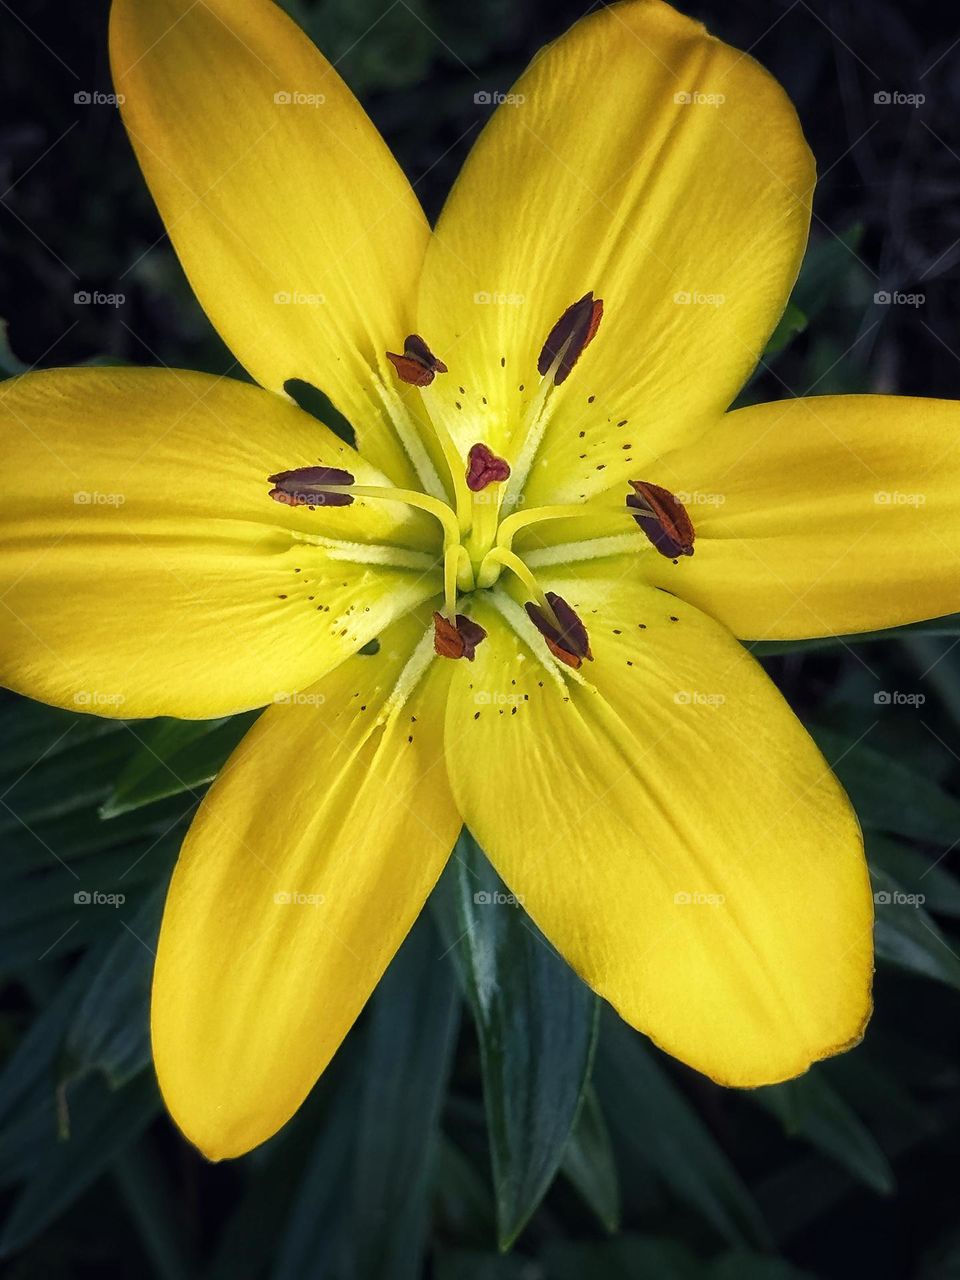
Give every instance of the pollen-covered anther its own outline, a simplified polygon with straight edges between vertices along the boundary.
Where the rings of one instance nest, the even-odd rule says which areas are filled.
[[[487,633],[484,628],[465,615],[457,614],[455,624],[438,612],[434,612],[435,631],[434,644],[435,652],[440,656],[454,659],[465,658],[472,663],[478,646],[486,637]]]
[[[491,484],[503,482],[509,478],[511,470],[506,460],[494,454],[489,447],[481,442],[473,445],[469,450],[466,477],[467,488],[474,492],[480,492]]]
[[[584,659],[593,660],[587,629],[574,609],[558,594],[547,591],[545,597],[554,615],[554,619],[549,618],[541,607],[533,602],[526,602],[525,608],[528,615],[543,637],[552,654],[560,661],[574,669],[579,669]]]
[[[392,363],[402,382],[424,388],[432,383],[436,374],[448,372],[447,367],[440,359],[433,354],[422,337],[416,334],[406,336],[402,354],[387,352],[387,357]]]
[[[549,333],[538,360],[538,372],[544,377],[559,358],[553,377],[554,385],[560,385],[569,375],[580,356],[596,334],[603,312],[603,301],[594,298],[591,290],[566,309]]]
[[[626,503],[637,523],[657,550],[666,557],[673,559],[683,556],[692,556],[694,552],[695,531],[688,513],[679,499],[663,487],[648,482],[629,481],[635,492],[627,496]]]
[[[330,487],[352,486],[356,480],[352,474],[342,469],[320,466],[311,466],[276,473],[267,478],[272,487],[268,495],[276,501],[291,506],[349,506],[354,500],[351,494],[337,491]]]

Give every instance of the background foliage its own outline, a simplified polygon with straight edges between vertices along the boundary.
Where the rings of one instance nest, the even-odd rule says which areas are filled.
[[[240,1162],[210,1167],[181,1140],[161,1111],[149,1063],[145,1006],[163,889],[193,807],[245,725],[105,722],[4,697],[0,705],[0,1248],[10,1277],[158,1276],[160,1280],[317,1277],[461,1280],[568,1280],[582,1275],[767,1280],[863,1275],[941,1280],[960,1275],[960,1233],[956,1221],[960,1078],[960,888],[955,847],[960,839],[960,624],[953,620],[854,642],[762,647],[763,659],[850,789],[864,826],[878,893],[876,1016],[861,1047],[790,1084],[753,1093],[724,1092],[661,1056],[582,987],[516,908],[477,905],[473,890],[503,888],[467,835],[427,911],[307,1106],[277,1138]],[[771,68],[795,100],[822,174],[810,251],[786,322],[745,396],[759,400],[809,392],[878,390],[959,397],[956,282],[960,245],[960,51],[952,12],[936,3],[839,0],[693,0],[685,7]],[[105,0],[80,5],[0,3],[4,104],[0,119],[0,313],[10,325],[0,353],[2,372],[107,359],[239,373],[189,293],[112,109],[75,103],[77,91],[109,91]],[[469,6],[428,0],[293,0],[287,6],[342,69],[398,155],[432,217],[489,110],[474,94],[508,87],[531,54],[583,12],[567,0],[476,0]],[[82,289],[124,294],[120,307],[77,306]],[[119,908],[74,900],[94,887],[126,898]],[[922,293],[917,307],[877,304],[876,293]],[[926,96],[919,108],[874,101],[894,90]],[[924,895],[924,906],[897,904],[897,892]]]

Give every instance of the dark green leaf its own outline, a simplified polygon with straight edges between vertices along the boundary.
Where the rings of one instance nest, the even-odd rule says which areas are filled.
[[[478,1030],[501,1248],[510,1246],[531,1216],[552,1182],[563,1156],[588,1082],[595,1039],[598,1001],[540,934],[501,881],[469,833],[464,830],[433,899],[446,946],[450,948]]]
[[[146,1072],[117,1092],[113,1092],[96,1076],[77,1083],[69,1092],[71,1122],[69,1137],[58,1138],[50,1134],[36,1170],[16,1200],[0,1237],[0,1257],[9,1256],[32,1240],[96,1179],[125,1147],[137,1139],[159,1110],[160,1100],[152,1075]]]
[[[8,321],[0,318],[0,376],[12,376],[25,373],[30,367],[17,358],[12,350],[9,339],[9,330]]]
[[[791,300],[787,306],[767,344],[764,354],[765,359],[778,355],[790,344],[797,335],[805,331],[808,321],[806,314]]]
[[[617,1230],[620,1212],[619,1180],[609,1133],[595,1090],[590,1086],[586,1091],[578,1118],[563,1158],[561,1168],[608,1231],[613,1232]]]
[[[439,1133],[439,1120],[459,1018],[459,1002],[450,965],[441,962],[442,946],[427,912],[414,927],[375,992],[372,1002],[364,1067],[359,1121],[355,1137],[354,1198],[351,1231],[351,1280],[413,1280],[420,1276],[428,1226]]]
[[[812,734],[846,790],[864,826],[948,847],[954,843],[960,830],[960,801],[922,773],[860,741],[830,729],[809,725]]]
[[[960,958],[919,902],[919,895],[906,893],[887,873],[875,868],[872,872],[875,908],[875,945],[877,958],[912,973],[936,979],[960,991]]]
[[[805,1075],[782,1084],[755,1090],[752,1096],[779,1119],[788,1135],[802,1137],[850,1172],[857,1179],[880,1194],[890,1194],[895,1184],[894,1174],[884,1153],[859,1117],[831,1086],[815,1066]]]
[[[873,833],[867,841],[868,860],[875,869],[885,872],[907,892],[924,895],[924,906],[930,911],[953,917],[960,917],[960,882],[947,868],[940,855],[923,853],[901,843]]]
[[[676,1198],[696,1209],[724,1240],[737,1244],[767,1244],[767,1233],[757,1207],[739,1177],[695,1111],[669,1079],[649,1045],[610,1011],[604,1015],[595,1075],[598,1095],[606,1113],[617,1117],[617,1133],[633,1162],[651,1169]]]
[[[121,931],[104,958],[72,1019],[65,1042],[62,1068],[67,1077],[100,1070],[113,1088],[117,1088],[142,1070],[150,1062],[149,995],[165,890],[165,886],[160,886],[150,894],[129,922],[120,917]]]
[[[830,636],[784,641],[745,641],[747,647],[759,658],[780,656],[788,653],[807,652],[842,646],[855,646],[860,644],[894,640],[913,635],[952,637],[960,636],[960,614],[952,614],[939,618],[910,624],[903,627],[838,636]]]
[[[256,717],[257,713],[247,713],[226,719],[206,721],[159,720],[137,731],[142,744],[120,774],[109,797],[102,806],[101,813],[104,818],[111,818],[164,798],[188,792],[195,793],[212,781]]]

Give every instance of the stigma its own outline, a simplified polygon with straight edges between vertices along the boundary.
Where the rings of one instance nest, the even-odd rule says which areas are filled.
[[[471,447],[468,454],[466,474],[466,485],[471,492],[480,492],[491,484],[505,482],[512,472],[506,460],[494,454],[486,444],[480,442]]]

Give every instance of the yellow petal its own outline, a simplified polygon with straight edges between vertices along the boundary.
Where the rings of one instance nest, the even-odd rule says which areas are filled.
[[[807,234],[814,168],[793,108],[776,82],[752,59],[709,36],[700,25],[656,0],[608,6],[584,19],[537,57],[481,135],[441,216],[424,265],[419,327],[451,369],[424,393],[466,446],[479,438],[516,460],[521,442],[515,427],[538,381],[536,361],[549,331],[566,307],[590,290],[605,303],[599,331],[554,397],[527,502],[578,498],[635,473],[631,467],[695,437],[728,406],[754,366],[781,312],[799,267]]]
[[[824,759],[755,661],[728,632],[691,606],[630,580],[630,562],[619,562],[606,579],[596,568],[549,583],[587,622],[595,661],[583,664],[586,683],[544,667],[545,646],[515,641],[488,605],[476,617],[490,632],[471,669],[454,672],[447,722],[447,752],[453,790],[465,821],[531,916],[579,974],[627,1020],[671,1054],[724,1085],[751,1087],[787,1079],[859,1039],[870,1011],[872,899],[857,820]]]
[[[175,870],[165,909],[154,980],[152,1023],[154,1057],[165,1102],[185,1134],[213,1160],[241,1154],[267,1139],[294,1113],[336,1050],[414,921],[452,848],[461,823],[447,784],[442,745],[443,706],[452,663],[434,662],[408,702],[381,722],[391,690],[425,626],[409,618],[385,635],[379,656],[353,658],[296,704],[267,710],[237,749],[199,809]]]
[[[408,332],[418,276],[429,229],[414,193],[371,122],[332,66],[278,6],[266,0],[203,0],[115,0],[111,17],[111,60],[125,124],[169,235],[201,304],[239,361],[263,386],[280,391],[288,379],[301,379],[321,388],[353,423],[364,453],[398,483],[409,484],[413,475],[385,414],[383,398],[395,385],[385,350],[399,351]]]
[[[675,565],[654,553],[644,561],[644,575],[717,617],[741,637],[780,639],[849,633],[904,624],[956,611],[960,596],[960,404],[952,401],[885,396],[829,396],[758,405],[731,413],[695,445],[669,456],[648,477],[685,496],[697,534],[695,554]]]
[[[125,369],[50,370],[3,383],[0,401],[0,683],[45,702],[110,716],[218,716],[265,703],[310,684],[380,632],[392,619],[437,591],[433,552],[378,545],[393,542],[428,546],[426,517],[403,517],[404,507],[362,500],[344,508],[293,509],[270,500],[267,476],[279,470],[322,462],[350,470],[361,483],[383,483],[383,477],[315,420],[261,388],[195,373]],[[384,556],[408,569],[375,563]],[[330,538],[326,548],[303,539]]]

